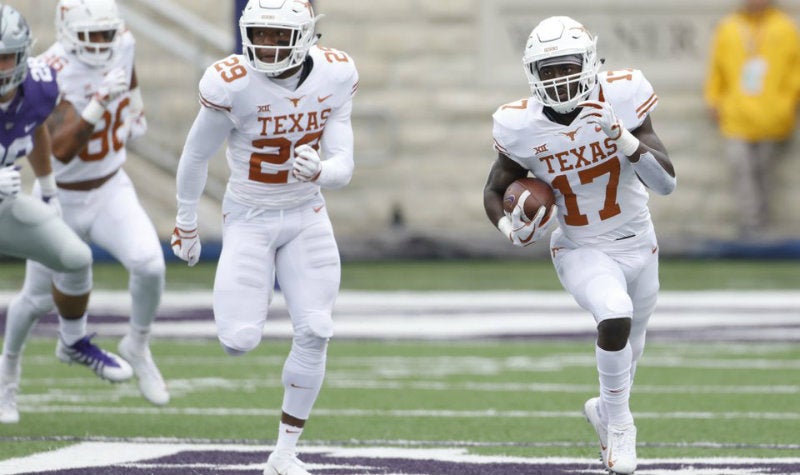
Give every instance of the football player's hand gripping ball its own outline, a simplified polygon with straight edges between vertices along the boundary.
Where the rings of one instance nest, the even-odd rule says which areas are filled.
[[[513,245],[525,247],[536,242],[546,235],[551,226],[555,221],[554,217],[557,211],[557,205],[553,205],[549,211],[546,207],[542,206],[530,221],[524,218],[523,204],[531,192],[526,190],[521,194],[517,204],[512,211],[510,215],[511,223],[511,230],[508,236]]]
[[[171,247],[174,254],[179,258],[187,262],[189,266],[194,266],[199,261],[201,250],[201,244],[197,228],[190,230],[184,230],[176,226],[171,237]]]
[[[293,174],[298,180],[307,182],[316,180],[321,172],[321,164],[320,157],[317,151],[307,144],[303,144],[295,149],[295,159],[293,165]]]
[[[0,200],[18,194],[21,189],[21,176],[19,170],[16,166],[9,166],[0,168]]]

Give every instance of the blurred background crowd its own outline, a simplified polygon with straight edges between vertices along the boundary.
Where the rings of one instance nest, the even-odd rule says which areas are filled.
[[[540,2],[525,0],[313,0],[317,13],[329,15],[318,23],[322,45],[346,51],[354,58],[360,73],[360,87],[354,103],[356,171],[351,185],[325,194],[344,259],[495,256],[540,257],[547,254],[546,246],[518,249],[510,245],[485,218],[482,203],[484,181],[495,154],[491,146],[491,115],[498,106],[529,95],[521,64],[522,48],[532,27],[545,17],[561,14],[576,17],[598,37],[598,54],[607,59],[604,69],[641,68],[661,99],[653,115],[656,129],[670,153],[678,175],[678,188],[668,199],[652,195],[650,204],[664,256],[733,255],[800,256],[800,146],[794,126],[785,146],[766,171],[769,208],[755,232],[741,235],[741,185],[726,153],[726,141],[711,116],[704,95],[716,29],[722,19],[743,5],[743,0],[644,2],[633,0],[567,0]],[[117,0],[122,16],[137,38],[137,71],[150,127],[146,136],[131,142],[125,167],[166,246],[175,218],[175,169],[187,133],[198,108],[197,83],[206,67],[238,49],[238,16],[245,2],[228,0]],[[220,202],[228,173],[223,149],[213,161],[200,218],[205,247],[220,238]],[[53,23],[55,0],[8,1],[27,18],[37,40],[33,54],[38,54],[56,38]],[[800,2],[776,2],[796,23],[800,18]],[[796,86],[777,99],[796,105],[798,92]],[[768,116],[773,111],[766,106],[760,112]],[[793,69],[800,70],[796,57]]]

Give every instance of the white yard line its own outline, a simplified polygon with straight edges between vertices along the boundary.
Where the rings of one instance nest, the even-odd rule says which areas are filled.
[[[334,316],[336,337],[343,338],[444,339],[522,335],[589,334],[594,333],[594,320],[564,292],[365,292],[343,291],[338,298]],[[702,334],[721,339],[774,340],[800,340],[800,292],[786,291],[712,291],[708,292],[662,292],[658,307],[649,324],[649,332],[654,337],[671,332],[686,332],[687,336]],[[210,317],[200,320],[158,320],[153,328],[154,337],[201,338],[216,338],[216,329]],[[162,299],[160,314],[168,316],[198,310],[210,315],[211,293],[207,291],[167,292]],[[130,295],[122,291],[95,291],[91,296],[90,309],[92,314],[128,315]],[[289,337],[292,331],[283,295],[276,293],[264,334],[270,337]],[[105,336],[119,336],[128,330],[124,323],[103,322],[102,317],[90,317],[90,328]],[[6,307],[14,293],[0,291],[0,307]]]
[[[424,418],[459,418],[470,419],[495,418],[584,418],[580,411],[549,411],[501,410],[488,409],[484,410],[377,410],[354,408],[331,409],[315,408],[314,412],[315,416],[337,417]],[[80,406],[42,405],[20,406],[20,411],[24,413],[55,413],[141,415],[185,415],[209,417],[256,417],[266,416],[273,417],[281,414],[280,409],[169,407],[138,407],[110,406]],[[633,412],[636,419],[719,420],[800,420],[800,412],[708,412],[704,411],[688,412]]]
[[[185,451],[197,452],[260,453],[264,454],[274,449],[268,445],[258,445],[171,443],[167,441],[159,443],[103,442],[96,441],[80,443],[52,451],[0,462],[0,474],[13,475],[32,472],[73,469],[87,469],[112,465],[154,469],[165,468],[174,470],[178,467],[174,464],[164,465],[153,463],[151,459],[180,454]],[[302,446],[302,454],[326,454],[325,463],[310,465],[309,469],[326,470],[338,468],[360,469],[347,462],[353,458],[364,462],[395,459],[424,461],[446,462],[458,464],[485,465],[489,471],[492,464],[548,465],[552,467],[582,465],[592,467],[598,463],[595,459],[558,457],[535,458],[512,456],[492,456],[471,454],[464,448],[360,447]],[[669,459],[640,459],[640,466],[659,464],[679,465],[681,474],[697,475],[709,473],[723,474],[753,473],[749,472],[731,471],[730,466],[753,464],[760,466],[773,465],[794,465],[800,463],[800,458],[742,458],[729,457],[711,459],[691,458]],[[189,472],[194,465],[197,469],[213,467],[226,471],[263,470],[264,463],[233,463],[225,465],[194,464],[188,463],[180,466]],[[712,466],[714,471],[692,468],[692,463]],[[655,472],[644,469],[636,472],[650,474]]]

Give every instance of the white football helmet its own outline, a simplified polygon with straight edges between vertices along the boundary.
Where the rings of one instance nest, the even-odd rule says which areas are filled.
[[[309,1],[303,0],[249,0],[243,11],[239,21],[242,40],[243,53],[249,63],[255,70],[266,73],[270,77],[278,76],[283,72],[303,63],[310,49],[316,42],[318,37],[315,33],[315,24],[323,15],[315,16],[313,9]],[[289,30],[288,40],[286,45],[281,44],[272,46],[253,44],[252,28],[268,28]],[[275,59],[265,60],[263,56],[258,55],[259,51],[266,52]]]
[[[94,67],[100,67],[108,63],[114,56],[119,43],[124,24],[119,14],[117,6],[114,0],[58,0],[55,23],[58,39],[68,51],[72,52],[83,62]],[[104,41],[92,41],[89,35],[94,32],[104,32]]]
[[[544,20],[535,27],[528,38],[523,57],[523,65],[533,96],[547,106],[562,114],[573,111],[579,102],[586,100],[594,88],[601,61],[597,58],[596,49],[597,37],[593,37],[584,26],[570,17],[562,16],[554,16]],[[580,73],[543,81],[539,76],[540,62],[544,60],[546,65],[558,64],[558,57],[565,57],[563,62],[573,62],[576,57],[582,68]],[[577,83],[577,91],[564,100],[560,99],[557,94],[548,95],[548,89],[552,91],[558,86],[565,86],[571,92],[570,86]]]
[[[0,72],[0,96],[4,95],[22,83],[27,73],[27,60],[33,42],[30,29],[24,17],[15,9],[6,5],[0,5],[0,54],[5,55],[12,54],[16,55],[14,67]]]

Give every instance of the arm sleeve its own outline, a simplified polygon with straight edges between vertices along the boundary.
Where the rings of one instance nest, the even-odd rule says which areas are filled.
[[[341,188],[349,183],[354,170],[353,143],[353,133],[351,123],[352,100],[350,100],[334,111],[326,124],[322,142],[322,148],[325,159],[321,164],[320,175],[316,181],[319,186],[326,188]]]
[[[226,139],[234,125],[228,116],[219,112],[202,106],[188,134],[180,159],[176,175],[177,199],[177,213],[176,224],[183,229],[193,229],[197,227],[197,215],[196,208],[206,183],[208,170],[208,162]]]

